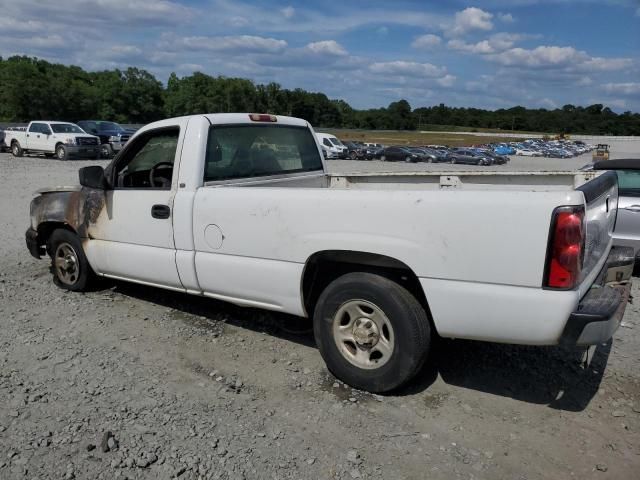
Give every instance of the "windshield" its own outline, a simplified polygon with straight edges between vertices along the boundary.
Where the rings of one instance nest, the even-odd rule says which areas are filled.
[[[339,146],[343,146],[343,145],[340,141],[340,140],[334,137],[329,137],[330,140],[334,145]]]
[[[51,127],[54,133],[81,133],[79,134],[85,133],[81,128],[74,124],[66,123],[61,123],[57,124],[51,124]]]
[[[112,122],[97,122],[99,132],[100,131],[124,131],[124,128],[119,125],[119,124]]]

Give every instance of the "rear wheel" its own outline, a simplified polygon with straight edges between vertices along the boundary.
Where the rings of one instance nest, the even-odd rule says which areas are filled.
[[[410,156],[406,156],[408,157],[405,157],[405,162],[410,163],[412,162],[412,160]]]
[[[322,293],[315,308],[314,319],[314,334],[319,350],[329,369],[336,377],[353,387],[372,392],[386,392],[399,387],[413,378],[425,362],[430,346],[430,326],[425,310],[412,294],[400,285],[378,274],[356,272],[344,275],[331,283]]]
[[[351,160],[357,160],[357,153],[354,151],[350,153],[350,156],[349,154]]]
[[[51,235],[48,242],[48,251],[51,258],[51,271],[53,275],[53,280],[56,285],[61,288],[73,291],[85,291],[96,278],[94,273],[83,251],[81,244],[77,235],[67,230],[61,229],[57,229]]]
[[[380,158],[381,161],[386,161],[386,156],[384,155],[383,154]]]
[[[11,150],[14,157],[22,157],[24,152],[19,143],[20,142],[14,141],[16,142],[13,142]]]
[[[60,160],[67,160],[68,156],[68,154],[66,148],[62,145],[58,145],[56,148],[56,157]]]

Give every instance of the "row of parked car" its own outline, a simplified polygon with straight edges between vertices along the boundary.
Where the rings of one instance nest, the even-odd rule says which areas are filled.
[[[469,147],[451,147],[440,145],[408,146],[386,146],[375,143],[367,143],[355,141],[342,141],[333,135],[324,133],[316,133],[323,149],[325,158],[333,159],[371,160],[417,162],[425,162],[434,163],[438,162],[467,164],[484,166],[507,163],[510,155],[516,155],[538,157],[569,158],[592,151],[595,147],[580,141],[532,139],[519,142],[486,144]]]
[[[86,120],[75,123],[55,121],[31,121],[27,127],[11,127],[0,131],[0,149],[9,149],[16,158],[29,153],[42,154],[64,160],[73,156],[80,156],[86,158],[112,158],[124,145],[135,130],[125,128],[115,122],[95,120]]]
[[[509,159],[507,155],[498,153],[490,146],[455,148],[439,145],[409,146],[385,146],[381,144],[350,141],[341,142],[337,137],[328,134],[318,133],[318,138],[321,144],[326,158],[331,159],[373,160],[390,161],[402,161],[410,163],[420,162],[464,164],[485,166],[508,163]]]

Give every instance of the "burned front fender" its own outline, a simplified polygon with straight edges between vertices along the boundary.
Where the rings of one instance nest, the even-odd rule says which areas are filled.
[[[90,237],[89,232],[91,225],[95,224],[102,210],[105,206],[105,191],[81,187],[76,188],[44,190],[32,200],[30,208],[31,228],[38,233],[36,243],[40,246],[45,244],[52,230],[61,226],[73,230],[82,240]]]

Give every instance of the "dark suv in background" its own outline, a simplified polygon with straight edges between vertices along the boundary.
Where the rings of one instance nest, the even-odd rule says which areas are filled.
[[[102,158],[111,158],[121,150],[131,136],[136,130],[130,129],[126,129],[117,123],[108,121],[90,120],[76,122],[85,132],[99,137],[101,143],[100,152]]]

